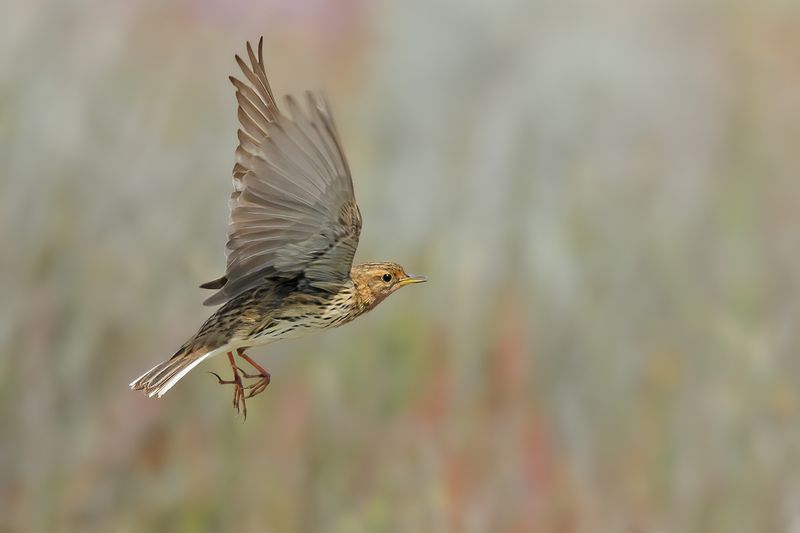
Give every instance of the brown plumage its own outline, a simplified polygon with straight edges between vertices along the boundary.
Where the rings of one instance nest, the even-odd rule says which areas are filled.
[[[229,382],[217,376],[220,383],[234,385],[234,406],[246,416],[246,399],[265,390],[271,375],[247,355],[244,349],[315,330],[339,326],[370,310],[401,286],[426,281],[423,277],[409,276],[398,264],[386,262],[352,265],[363,221],[355,199],[350,171],[328,106],[322,95],[308,92],[305,111],[293,97],[287,96],[288,117],[279,110],[265,74],[261,39],[257,57],[247,42],[249,65],[237,55],[236,60],[249,84],[231,77],[236,93],[240,126],[233,177],[234,189],[230,201],[226,273],[200,287],[218,291],[205,301],[206,305],[223,304],[170,359],[161,363],[131,383],[131,388],[160,397],[201,361],[226,352],[234,376]],[[235,356],[249,363],[258,373],[250,375],[236,365]],[[257,381],[245,388],[242,379],[252,378]]]

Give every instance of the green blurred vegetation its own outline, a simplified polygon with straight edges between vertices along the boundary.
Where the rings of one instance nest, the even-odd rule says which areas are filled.
[[[0,362],[0,531],[339,531],[768,532],[800,529],[799,299],[800,155],[800,6],[795,2],[543,1],[259,2],[40,2],[0,2]],[[158,402],[127,390],[129,380],[172,353],[209,314],[197,285],[221,272],[236,125],[233,90],[226,80],[245,41],[263,34],[269,74],[277,93],[323,88],[331,100],[350,161],[365,222],[357,260],[394,259],[432,282],[403,291],[348,327],[254,351],[274,377],[267,392],[250,402],[247,424],[233,415],[230,392],[203,370],[226,371],[226,361],[211,361]]]

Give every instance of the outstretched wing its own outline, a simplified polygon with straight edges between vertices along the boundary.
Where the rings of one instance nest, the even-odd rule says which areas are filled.
[[[203,302],[207,305],[220,304],[250,288],[267,283],[276,283],[303,276],[311,286],[334,291],[348,279],[361,228],[361,216],[355,200],[351,176],[328,105],[319,94],[307,93],[308,109],[304,111],[294,98],[286,96],[290,116],[279,111],[267,80],[263,62],[262,39],[259,43],[257,60],[249,43],[247,47],[250,66],[237,56],[237,61],[249,83],[230,77],[237,90],[238,115],[241,126],[238,132],[239,143],[233,172],[234,190],[230,202],[230,219],[226,249],[227,265],[225,276],[203,285],[220,290]]]

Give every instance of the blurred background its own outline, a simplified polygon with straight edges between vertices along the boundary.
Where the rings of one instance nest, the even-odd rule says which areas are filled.
[[[592,0],[238,1],[61,1],[0,2],[0,531],[131,531],[800,532],[800,302],[800,5],[794,1]],[[276,94],[322,88],[329,96],[349,158],[365,224],[356,261],[391,259],[431,279],[427,285],[407,289],[345,328],[252,351],[274,376],[266,393],[250,401],[246,424],[231,409],[232,392],[204,371],[228,372],[226,360],[210,361],[158,401],[127,390],[131,379],[172,354],[210,313],[198,284],[221,274],[235,139],[234,55],[264,34],[265,58]]]

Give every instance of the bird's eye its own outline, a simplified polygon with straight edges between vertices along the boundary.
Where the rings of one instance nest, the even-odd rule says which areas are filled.
[[[385,273],[384,275],[383,273],[382,279],[384,282],[389,283],[392,279],[392,278],[391,274]]]

